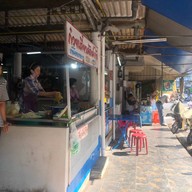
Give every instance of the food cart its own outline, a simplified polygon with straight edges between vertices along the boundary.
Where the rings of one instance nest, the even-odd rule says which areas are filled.
[[[71,110],[69,82],[70,72],[69,68],[65,66],[66,82],[66,96],[65,94],[66,101],[61,111],[58,111],[59,115],[52,114],[51,118],[46,117],[49,114],[42,114],[41,110],[34,118],[18,116],[9,116],[8,119],[11,124],[9,133],[7,135],[3,135],[0,140],[0,171],[3,176],[0,181],[0,190],[28,191],[35,190],[50,191],[54,192],[63,191],[78,191],[89,176],[91,169],[100,155],[101,142],[100,133],[100,122],[97,103],[89,104],[90,100],[81,103],[83,107],[81,111],[74,112]],[[67,56],[75,61],[82,63],[96,70],[98,63],[98,56],[97,47],[93,44],[74,27],[68,22],[66,22],[66,48]]]

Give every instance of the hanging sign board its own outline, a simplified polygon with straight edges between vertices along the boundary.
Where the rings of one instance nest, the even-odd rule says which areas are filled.
[[[70,23],[67,20],[66,23],[66,50],[67,56],[79,62],[92,66],[97,68],[98,62],[98,48],[91,42]]]
[[[173,91],[174,80],[163,80],[163,86],[162,91]]]

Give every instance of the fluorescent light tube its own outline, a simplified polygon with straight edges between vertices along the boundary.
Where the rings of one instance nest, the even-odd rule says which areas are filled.
[[[130,43],[146,43],[159,42],[163,42],[167,41],[167,38],[156,38],[152,39],[145,39],[133,40],[129,40],[123,42]]]
[[[155,53],[151,54],[139,54],[141,55],[137,54],[133,54],[135,55],[128,54],[123,57],[129,58],[130,56],[130,58],[134,57],[138,57],[151,56],[160,56],[163,54],[159,53]]]
[[[120,67],[121,65],[121,63],[119,55],[117,58],[119,65]]]
[[[35,54],[41,54],[41,52],[39,51],[37,52],[27,52],[28,55]]]
[[[133,40],[119,41],[113,41],[112,44],[115,45],[119,45],[124,44],[131,43],[135,44],[133,43],[146,43],[159,42],[163,42],[167,41],[167,38],[155,38],[153,39],[143,39]]]

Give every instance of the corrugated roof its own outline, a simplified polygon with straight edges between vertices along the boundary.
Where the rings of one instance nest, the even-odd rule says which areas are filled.
[[[60,0],[54,1],[50,0],[36,1],[32,0],[29,2],[25,2],[20,0],[16,1],[7,0],[4,4],[2,0],[0,1],[3,5],[0,9],[0,51],[14,52],[15,51],[27,51],[31,49],[42,49],[48,51],[64,51],[64,43],[65,39],[64,32],[64,24],[66,20],[68,20],[89,38],[94,30],[104,30],[108,27],[111,27],[110,31],[106,31],[106,42],[109,49],[116,50],[118,54],[124,53],[125,54],[143,54],[143,48],[142,44],[128,43],[112,45],[112,42],[122,42],[133,39],[141,39],[144,35],[145,27],[145,20],[146,8],[142,5],[140,1],[134,0],[107,0],[85,1],[85,7],[77,1],[70,2],[66,0]],[[145,71],[149,71],[147,67]],[[153,68],[151,72],[154,74]],[[95,24],[96,29],[93,28]],[[92,23],[88,20],[91,19]]]
[[[19,40],[18,42],[27,43],[31,40],[34,42],[43,42],[45,38],[43,38],[43,34],[48,33],[48,39],[46,36],[46,41],[54,42],[63,41],[60,35],[50,35],[51,29],[47,31],[43,29],[41,34],[40,27],[44,27],[50,25],[53,31],[56,24],[63,25],[67,19],[68,20],[75,24],[82,32],[83,32],[89,29],[91,33],[91,26],[87,19],[87,16],[83,10],[82,6],[78,5],[72,5],[68,6],[56,7],[52,9],[45,8],[29,9],[21,9],[11,10],[7,12],[3,11],[0,12],[0,22],[1,28],[6,29],[0,39],[0,43],[4,44],[5,42],[10,43],[15,43],[10,40],[6,41],[11,32],[16,31],[15,34]],[[132,16],[132,1],[111,1],[100,1],[100,9],[97,14],[102,18],[106,17],[109,18],[122,18],[120,17],[129,18]],[[129,24],[129,21],[125,20],[119,23],[124,28],[119,27],[120,31],[116,33],[114,31],[109,39],[113,40],[116,38],[119,40],[124,40],[134,38],[134,28],[127,25],[127,29],[125,24]],[[144,7],[140,4],[137,13],[137,19],[144,19],[145,15]],[[27,27],[39,27],[38,34],[36,35],[31,35],[32,31],[28,31]],[[128,45],[124,44],[119,46],[120,49],[131,49],[135,48],[135,44]],[[25,36],[17,30],[26,28],[27,30],[22,32],[26,33]],[[55,29],[55,34],[61,32],[61,31]],[[94,20],[94,14],[91,10],[90,12]],[[98,3],[94,5],[97,6],[98,11]],[[114,23],[111,20],[110,25]],[[140,32],[140,35],[144,34]],[[111,35],[111,33],[106,33],[109,34]],[[25,37],[28,36],[28,38]]]

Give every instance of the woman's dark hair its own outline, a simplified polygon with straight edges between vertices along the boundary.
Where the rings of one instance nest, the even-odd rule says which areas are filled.
[[[127,101],[129,105],[135,105],[136,104],[136,100],[129,100]]]
[[[30,66],[30,70],[34,70],[33,71],[38,67],[40,67],[40,65],[39,64],[35,62],[36,63],[32,63]]]
[[[70,87],[74,85],[77,81],[75,78],[70,78]]]
[[[135,105],[136,101],[136,100],[132,93],[129,93],[127,99],[128,104],[131,105]]]
[[[128,98],[133,97],[133,95],[134,94],[130,93],[128,94]]]

